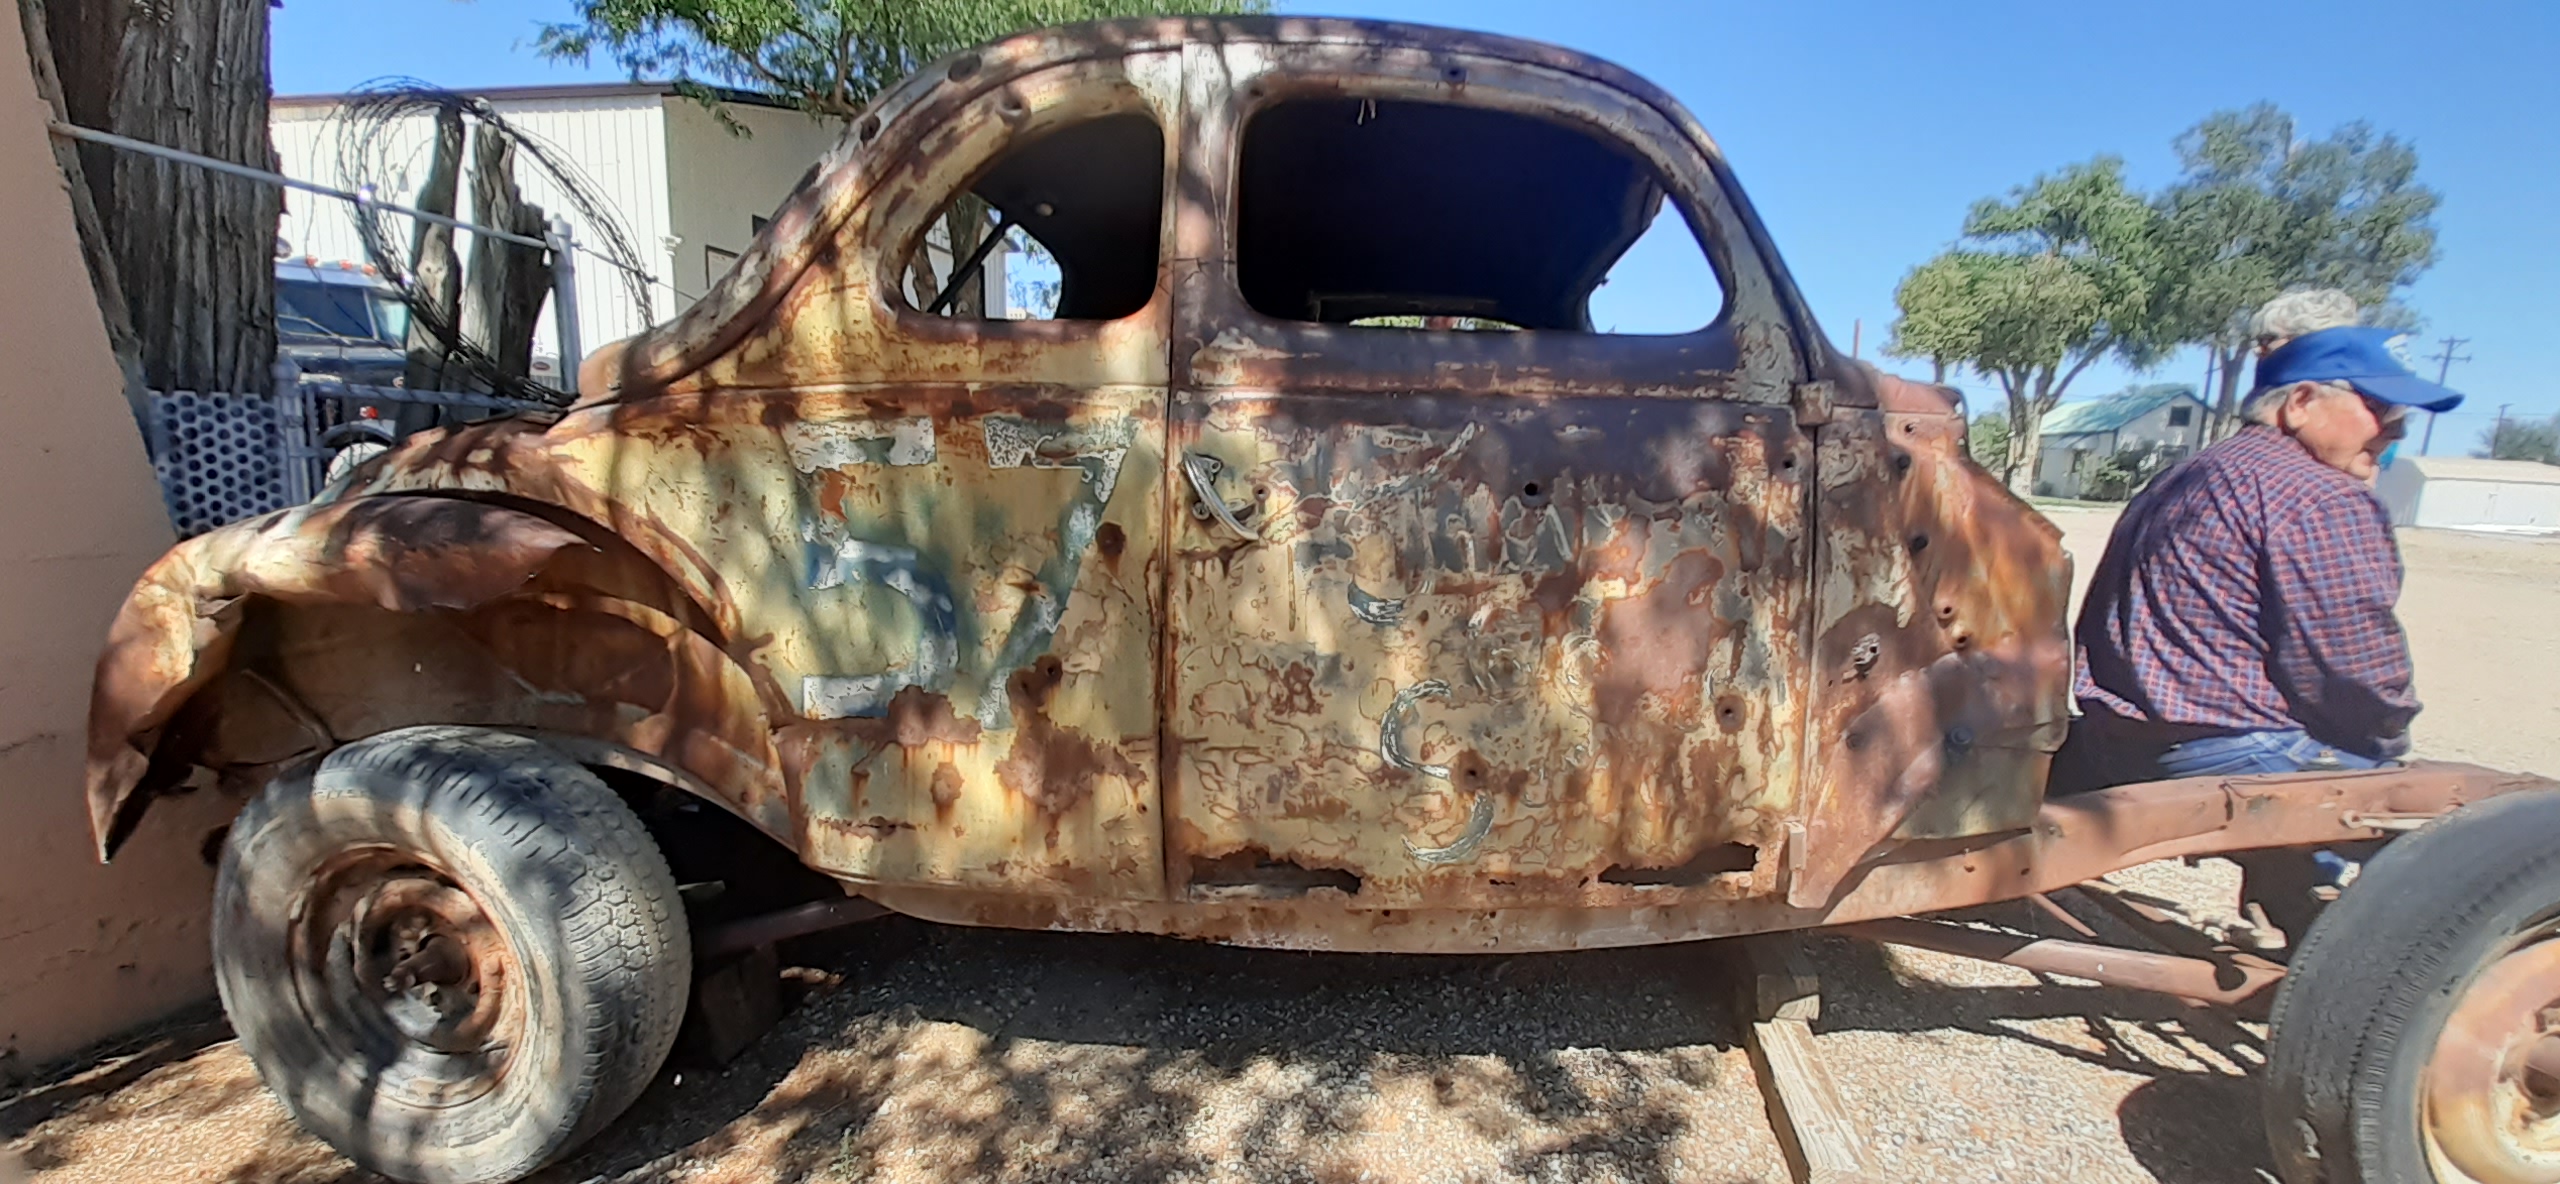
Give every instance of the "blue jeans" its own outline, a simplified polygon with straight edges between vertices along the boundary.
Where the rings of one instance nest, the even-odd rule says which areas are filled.
[[[2362,770],[2380,767],[2384,762],[2338,749],[2312,739],[2300,730],[2250,732],[2201,738],[2171,746],[2157,758],[2161,776],[2171,778],[2223,775],[2273,774],[2297,772]]]

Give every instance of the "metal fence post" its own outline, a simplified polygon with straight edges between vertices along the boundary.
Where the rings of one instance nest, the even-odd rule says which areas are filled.
[[[273,397],[277,411],[282,493],[287,505],[299,505],[309,502],[318,490],[320,471],[312,401],[302,383],[300,367],[291,357],[279,356],[273,366]]]
[[[561,390],[573,395],[578,394],[579,367],[582,360],[574,258],[574,242],[570,224],[565,217],[555,215],[549,220],[545,237],[551,256],[553,275],[553,310],[558,341]]]

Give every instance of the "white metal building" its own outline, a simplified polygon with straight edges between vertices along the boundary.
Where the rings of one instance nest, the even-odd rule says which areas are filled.
[[[760,225],[839,136],[838,125],[744,95],[724,104],[723,112],[751,134],[736,135],[702,104],[657,84],[604,84],[477,90],[511,125],[558,148],[611,204],[655,278],[646,312],[602,261],[582,254],[577,260],[581,342],[589,350],[675,316],[702,294],[745,249]],[[409,158],[399,176],[350,178],[340,171],[340,112],[346,96],[279,96],[272,103],[272,133],[284,174],[350,190],[370,181],[383,199],[412,205],[428,167],[433,123],[422,114],[395,135],[392,159]],[[351,212],[345,202],[289,189],[280,235],[289,252],[329,260],[364,257]],[[519,160],[518,178],[527,199],[574,219],[573,208],[531,166]],[[550,354],[556,339],[547,305],[536,335],[537,353]],[[469,185],[465,180],[456,213],[469,220]],[[990,272],[989,293],[1003,292],[1000,272]],[[457,236],[456,253],[468,258],[468,234]],[[593,231],[573,225],[573,233],[593,242]]]
[[[2396,526],[2560,531],[2560,467],[2528,461],[2400,456],[2376,478],[2375,488]]]

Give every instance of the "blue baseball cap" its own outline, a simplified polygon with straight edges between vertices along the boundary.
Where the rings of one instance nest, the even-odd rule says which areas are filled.
[[[2417,377],[2408,363],[2406,352],[2407,335],[2388,328],[2339,327],[2302,334],[2256,361],[2254,390],[2261,391],[2306,381],[2346,383],[2370,398],[2440,413],[2450,411],[2464,400],[2461,394]]]

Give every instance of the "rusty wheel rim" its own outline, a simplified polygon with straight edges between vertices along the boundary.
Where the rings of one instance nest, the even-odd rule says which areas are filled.
[[[2443,1184],[2560,1184],[2560,922],[2548,922],[2512,945],[2464,990],[2438,1036],[2425,1073],[2421,1122],[2430,1166]]]
[[[504,1076],[525,1020],[523,978],[515,953],[490,912],[446,869],[415,852],[369,846],[346,852],[322,865],[297,903],[289,953],[297,1002],[314,1035],[343,1063],[364,1074],[373,1089],[418,1107],[462,1105],[495,1089]]]

